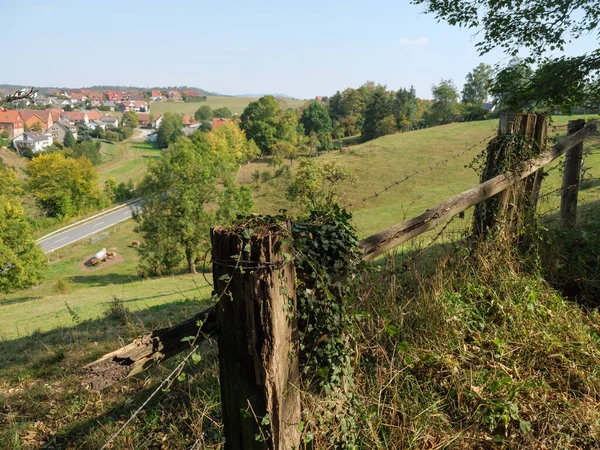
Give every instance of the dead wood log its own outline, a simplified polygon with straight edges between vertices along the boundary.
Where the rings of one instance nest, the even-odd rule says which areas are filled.
[[[215,306],[211,306],[193,317],[171,327],[156,330],[138,337],[131,343],[106,355],[84,367],[90,387],[95,390],[103,389],[117,382],[141,372],[209,338],[214,337],[217,331],[216,312]],[[193,336],[193,340],[185,339],[189,336]]]

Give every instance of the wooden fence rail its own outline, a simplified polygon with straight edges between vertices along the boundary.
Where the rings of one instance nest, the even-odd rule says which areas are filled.
[[[363,254],[364,259],[368,261],[404,243],[433,228],[439,223],[447,220],[473,206],[496,195],[545,166],[560,156],[567,150],[582,143],[589,136],[596,131],[596,123],[591,123],[584,128],[577,132],[566,137],[553,147],[533,160],[525,162],[519,170],[499,175],[477,186],[446,200],[417,217],[400,223],[372,236],[366,238],[360,241],[359,246]]]
[[[216,227],[211,231],[214,287],[220,299],[217,304],[194,317],[173,327],[152,332],[86,366],[89,378],[95,388],[102,388],[148,368],[190,347],[184,338],[195,335],[195,345],[205,338],[218,337],[224,427],[227,438],[225,448],[246,450],[298,448],[300,436],[297,428],[300,418],[300,398],[297,389],[299,377],[298,360],[298,334],[295,319],[284,312],[284,306],[295,308],[295,269],[292,262],[282,256],[293,252],[278,230],[254,231],[244,246],[240,238],[240,229]],[[570,134],[535,158],[524,162],[515,169],[498,175],[441,203],[415,218],[402,222],[358,242],[363,258],[368,261],[414,238],[456,215],[517,185],[567,151],[579,155],[579,147],[587,137],[596,131],[596,123],[570,128]],[[577,181],[572,174],[579,166],[575,156],[573,165],[565,176],[567,191]],[[524,116],[523,123],[534,123],[535,133],[545,135],[545,118],[540,122]],[[569,215],[574,216],[573,198],[569,196]],[[238,264],[244,265],[244,270],[238,270]]]

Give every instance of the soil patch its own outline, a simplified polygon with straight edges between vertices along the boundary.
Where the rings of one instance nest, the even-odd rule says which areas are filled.
[[[124,261],[124,259],[120,252],[118,252],[118,249],[113,247],[106,250],[110,251],[115,252],[116,256],[113,258],[108,258],[104,261],[101,262],[96,265],[92,265],[91,260],[95,253],[91,254],[82,260],[78,265],[79,269],[83,271],[93,271],[97,270],[117,264]]]

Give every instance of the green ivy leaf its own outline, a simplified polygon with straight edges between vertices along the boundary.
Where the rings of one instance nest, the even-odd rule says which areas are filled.
[[[397,327],[391,324],[385,327],[385,329],[389,337],[393,337],[398,335],[399,333],[399,331]]]
[[[195,353],[193,354],[192,354],[191,358],[193,362],[193,363],[198,364],[201,360],[201,356],[199,354]]]

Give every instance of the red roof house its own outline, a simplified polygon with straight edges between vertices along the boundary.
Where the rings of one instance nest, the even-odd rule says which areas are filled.
[[[226,123],[230,122],[233,120],[230,118],[213,118],[212,124],[212,128],[213,130],[218,128],[222,126]]]

